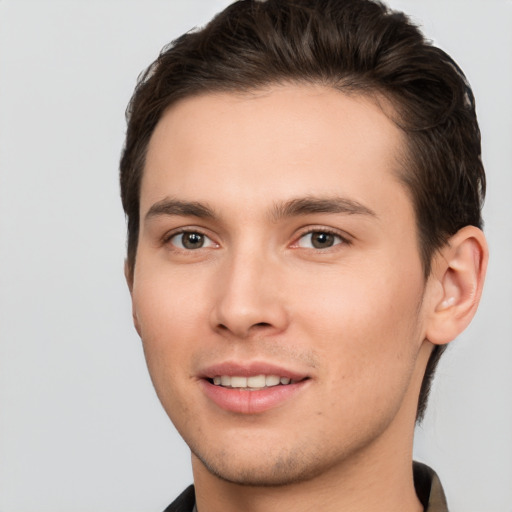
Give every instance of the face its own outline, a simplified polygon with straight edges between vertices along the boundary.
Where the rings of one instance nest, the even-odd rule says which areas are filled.
[[[424,369],[417,363],[425,332],[423,301],[425,290],[412,205],[404,188],[397,179],[398,157],[404,144],[401,133],[373,101],[321,87],[287,85],[249,94],[213,94],[182,100],[165,113],[151,138],[142,182],[140,209],[141,223],[134,278],[131,284],[135,325],[142,338],[150,374],[162,404],[193,453],[194,466],[229,481],[250,484],[278,485],[309,479],[349,463],[362,452],[380,448],[407,423],[412,431],[419,382]]]

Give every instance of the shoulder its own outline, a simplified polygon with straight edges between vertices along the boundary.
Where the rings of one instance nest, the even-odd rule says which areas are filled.
[[[163,512],[192,512],[195,505],[195,494],[194,487],[195,486],[191,485],[177,497]]]
[[[417,495],[424,507],[425,512],[448,512],[447,504],[444,492],[440,481],[436,473],[431,468],[424,464],[417,462],[413,463],[414,482]]]

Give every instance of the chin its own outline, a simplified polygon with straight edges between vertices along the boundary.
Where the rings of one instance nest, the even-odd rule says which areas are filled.
[[[301,450],[297,450],[291,453],[281,454],[270,456],[266,454],[259,456],[258,460],[237,457],[233,461],[233,455],[225,452],[208,454],[207,456],[192,450],[197,459],[211,474],[224,481],[243,486],[266,487],[275,487],[291,485],[313,479],[317,475],[326,470],[326,460],[317,460],[307,455]]]

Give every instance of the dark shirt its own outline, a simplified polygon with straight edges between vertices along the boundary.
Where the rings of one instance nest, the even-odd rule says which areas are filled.
[[[413,467],[414,477],[414,482],[417,495],[424,508],[424,512],[448,512],[445,496],[439,479],[437,475],[432,469],[425,465],[414,461]],[[191,485],[170,505],[166,508],[164,512],[195,512],[195,495],[193,485]]]

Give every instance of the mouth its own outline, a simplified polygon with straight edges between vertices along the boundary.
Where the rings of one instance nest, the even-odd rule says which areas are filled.
[[[255,391],[278,386],[286,386],[300,381],[288,377],[276,375],[269,375],[262,374],[250,376],[220,375],[216,376],[212,379],[207,379],[211,384],[225,388],[238,389],[249,391]]]
[[[245,365],[226,363],[209,367],[201,376],[200,381],[205,396],[218,407],[226,411],[244,414],[258,414],[284,405],[306,388],[311,378],[307,375],[287,370],[274,365],[254,363]]]

